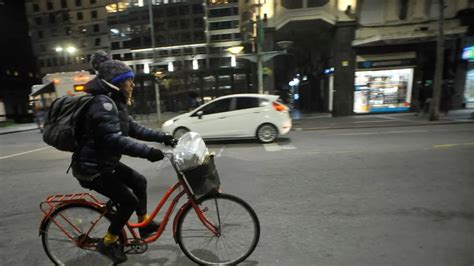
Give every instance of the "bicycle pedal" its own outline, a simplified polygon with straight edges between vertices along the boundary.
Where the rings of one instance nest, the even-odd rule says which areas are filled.
[[[142,254],[146,252],[148,248],[148,244],[143,241],[144,240],[138,239],[132,239],[124,248],[124,253],[127,254]]]

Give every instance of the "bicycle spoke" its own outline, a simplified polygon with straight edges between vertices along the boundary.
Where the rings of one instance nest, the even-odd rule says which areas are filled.
[[[200,202],[200,209],[207,209],[204,213],[207,220],[219,228],[220,235],[216,236],[207,228],[204,225],[195,212],[191,209],[184,213],[182,218],[178,224],[178,243],[186,255],[195,262],[199,264],[235,264],[248,257],[255,247],[259,237],[259,223],[253,211],[239,199],[233,196],[219,194],[213,197],[209,197]]]

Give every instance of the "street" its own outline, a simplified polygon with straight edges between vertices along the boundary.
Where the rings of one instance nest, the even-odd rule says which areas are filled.
[[[262,145],[254,141],[216,141],[207,143],[210,150],[216,153],[216,162],[224,192],[242,197],[253,207],[259,216],[262,230],[259,244],[254,252],[242,265],[474,265],[474,123],[464,124],[400,127],[295,131],[274,143]],[[48,195],[71,193],[84,191],[70,173],[66,174],[71,154],[58,151],[43,144],[39,130],[0,135],[1,202],[3,207],[0,211],[0,265],[51,265],[42,247],[38,229],[42,216],[39,205]],[[123,265],[194,265],[182,253],[172,238],[171,227],[169,223],[163,237],[150,245],[148,252],[142,255],[129,255],[129,261]],[[168,162],[151,163],[144,159],[124,157],[123,161],[148,177],[149,212],[164,192],[176,179]]]

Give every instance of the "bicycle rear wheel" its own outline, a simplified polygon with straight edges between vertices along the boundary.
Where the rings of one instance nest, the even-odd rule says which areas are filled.
[[[218,228],[220,228],[220,233],[217,237],[201,222],[191,205],[184,210],[177,224],[177,231],[176,233],[177,241],[184,254],[194,262],[203,265],[233,265],[239,263],[247,258],[254,250],[259,240],[260,232],[260,227],[258,217],[252,208],[243,200],[232,195],[224,194],[217,194],[202,197],[197,201],[206,218]]]
[[[60,207],[53,212],[42,225],[42,243],[45,251],[48,256],[55,265],[104,265],[111,262],[96,251],[96,245],[104,236],[110,224],[109,215],[102,216],[101,211],[94,207],[89,205],[78,203],[72,203]],[[66,234],[66,233],[74,239],[72,241]],[[124,240],[124,236],[120,236],[120,240]]]

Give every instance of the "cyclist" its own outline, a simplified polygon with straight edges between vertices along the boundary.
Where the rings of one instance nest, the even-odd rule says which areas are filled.
[[[121,154],[144,158],[152,162],[160,160],[164,158],[162,151],[131,139],[160,142],[171,146],[175,139],[165,133],[150,129],[136,123],[129,115],[128,107],[131,103],[134,84],[134,73],[130,67],[118,60],[113,60],[103,51],[96,51],[91,58],[91,65],[97,72],[97,77],[86,84],[86,92],[95,96],[91,101],[83,114],[80,125],[79,139],[80,147],[73,155],[71,165],[74,175],[82,187],[94,190],[118,204],[117,210],[103,239],[97,245],[97,251],[108,257],[115,263],[123,263],[128,259],[117,240],[119,234],[135,210],[139,222],[148,218],[147,209],[147,182],[146,178],[131,168],[120,162]],[[148,236],[159,227],[159,223],[152,221],[149,225],[139,230],[140,235],[143,239]]]

